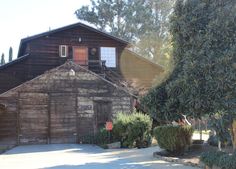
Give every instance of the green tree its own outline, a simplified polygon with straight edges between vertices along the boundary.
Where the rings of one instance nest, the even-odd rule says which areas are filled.
[[[171,50],[170,35],[168,31],[169,21],[169,16],[173,8],[174,0],[138,0],[134,1],[126,0],[91,0],[91,6],[83,6],[75,12],[77,18],[81,20],[86,21],[96,26],[100,30],[109,32],[111,34],[124,39],[135,44],[136,46],[134,50],[138,53],[148,58],[165,66],[170,63],[170,56]]]
[[[235,22],[236,18],[236,4],[235,0],[178,0],[175,7],[171,22],[171,30],[173,45],[173,58],[175,65],[172,75],[161,85],[152,90],[143,100],[143,102],[152,114],[163,119],[163,114],[170,122],[177,113],[182,113],[197,117],[200,117],[205,114],[213,114],[222,110],[226,114],[228,114],[232,139],[236,149],[236,122],[235,118],[236,96],[236,40],[236,26]],[[164,91],[164,99],[157,96]]]
[[[91,0],[91,6],[83,6],[75,12],[78,19],[86,21],[95,25],[99,30],[106,31],[110,33],[115,36],[117,36],[129,41],[133,41],[137,34],[143,31],[145,25],[142,23],[142,19],[147,17],[148,18],[151,14],[151,9],[145,10],[145,1],[143,0],[134,1],[120,0]]]
[[[13,58],[13,50],[11,46],[9,49],[9,62],[11,62]]]
[[[5,63],[4,53],[2,53],[1,57],[1,61],[0,65],[4,65]]]

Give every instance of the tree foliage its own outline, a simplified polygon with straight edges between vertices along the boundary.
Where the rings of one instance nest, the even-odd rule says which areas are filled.
[[[4,53],[2,53],[1,58],[1,60],[0,65],[4,65],[5,63],[5,58]]]
[[[9,62],[11,62],[13,58],[13,48],[11,46],[9,49]]]
[[[173,8],[174,0],[137,0],[133,1],[129,0],[91,0],[91,6],[83,6],[75,12],[77,18],[81,20],[86,21],[96,26],[100,30],[108,32],[113,35],[124,39],[130,42],[135,43],[136,47],[134,50],[138,53],[154,61],[164,65],[164,66],[169,65],[170,55],[169,49],[171,49],[169,31],[168,33],[169,21],[169,16]]]
[[[236,12],[236,4],[235,0],[177,0],[171,20],[171,30],[173,46],[173,58],[175,67],[170,77],[160,85],[150,91],[142,100],[142,102],[152,115],[164,120],[172,120],[176,114],[181,113],[199,117],[204,114],[210,114],[221,110],[233,116],[235,111],[236,103],[235,99],[236,93],[236,31]]]

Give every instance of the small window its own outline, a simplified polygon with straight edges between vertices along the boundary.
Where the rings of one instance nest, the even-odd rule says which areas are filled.
[[[68,55],[68,46],[64,45],[60,45],[59,48],[59,56],[62,57],[67,57]]]
[[[102,61],[106,61],[106,63],[105,63],[107,67],[114,67],[112,68],[116,67],[116,48],[112,47],[102,47],[100,48],[101,50],[101,59]]]

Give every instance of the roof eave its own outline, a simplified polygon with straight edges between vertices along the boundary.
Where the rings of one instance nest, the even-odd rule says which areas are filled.
[[[21,54],[20,53],[22,46],[25,43],[30,42],[30,41],[41,37],[48,36],[55,33],[69,29],[79,26],[80,26],[87,29],[91,31],[93,31],[107,37],[119,42],[122,43],[128,47],[134,46],[129,42],[127,41],[114,36],[102,31],[98,30],[97,29],[87,25],[80,22],[77,23],[73,24],[59,28],[49,31],[38,34],[28,37],[21,39],[20,46],[19,45],[18,56],[16,57],[20,57]]]

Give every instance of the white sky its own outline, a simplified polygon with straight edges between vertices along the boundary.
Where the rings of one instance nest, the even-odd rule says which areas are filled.
[[[74,14],[75,10],[79,8],[83,5],[87,5],[90,4],[90,0],[0,0],[0,56],[3,52],[5,55],[5,60],[8,61],[8,55],[9,47],[12,46],[13,48],[13,58],[16,58],[18,52],[19,44],[20,40],[25,37],[44,32],[49,30],[49,26],[52,30],[53,29],[71,24],[78,22],[78,20]]]

